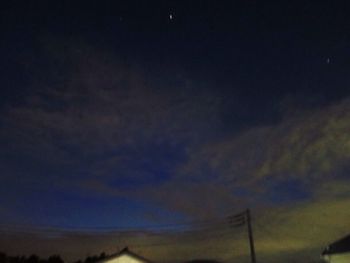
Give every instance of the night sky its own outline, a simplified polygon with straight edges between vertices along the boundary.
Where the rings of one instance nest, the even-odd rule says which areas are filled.
[[[250,208],[252,212],[258,262],[310,262],[317,259],[326,245],[350,232],[350,21],[350,8],[345,1],[204,1],[97,1],[93,3],[66,1],[9,1],[0,7],[0,85],[1,89],[0,104],[0,249],[13,255],[36,253],[42,255],[58,253],[70,261],[103,251],[114,252],[126,244],[133,248],[132,242],[143,242],[146,246],[133,247],[136,251],[156,259],[171,262],[171,258],[189,259],[198,255],[229,261],[250,262],[244,230],[232,230],[232,235],[220,243],[207,234],[207,240],[219,245],[198,244],[194,242],[152,247],[146,245],[154,243],[145,226],[181,223],[196,220],[214,220]],[[133,230],[135,234],[124,238],[106,233],[106,229],[117,231],[121,228]],[[157,237],[158,244],[170,243],[170,232]],[[47,227],[55,229],[54,233],[42,230]]]

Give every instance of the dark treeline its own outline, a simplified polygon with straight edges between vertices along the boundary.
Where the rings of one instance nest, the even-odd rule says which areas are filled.
[[[65,263],[59,255],[53,255],[46,259],[38,258],[40,257],[34,254],[27,257],[28,256],[9,256],[4,253],[0,252],[0,263]]]
[[[108,256],[104,253],[106,252],[102,252],[99,256],[95,255],[96,256],[90,256],[86,257],[84,261],[80,260],[79,260],[74,263],[94,263],[107,257]]]
[[[5,253],[0,252],[0,263],[64,263],[64,260],[58,255],[53,255],[49,257],[46,259],[41,258],[38,256],[34,254],[29,256],[9,256]],[[106,254],[104,252],[97,256],[98,255],[93,256],[89,256],[84,259],[86,260],[79,260],[74,263],[94,263],[105,258],[106,258]]]

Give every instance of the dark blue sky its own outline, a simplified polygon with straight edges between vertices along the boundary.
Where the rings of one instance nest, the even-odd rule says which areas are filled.
[[[329,212],[347,202],[346,188],[349,154],[349,106],[350,32],[349,7],[346,1],[122,1],[73,3],[69,1],[51,2],[23,2],[5,2],[1,8],[0,77],[1,84],[0,111],[0,169],[0,224],[7,226],[11,224],[78,228],[124,226],[133,227],[215,217],[249,207],[266,216],[264,208],[271,208],[271,216],[288,207],[292,219],[302,215],[301,211],[315,211],[322,202],[328,203]],[[285,229],[303,230],[292,220],[285,223]],[[342,217],[332,225],[345,225]]]

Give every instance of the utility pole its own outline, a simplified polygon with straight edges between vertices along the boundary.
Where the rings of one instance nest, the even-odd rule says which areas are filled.
[[[248,231],[248,235],[250,248],[251,259],[251,263],[256,263],[256,258],[254,244],[252,227],[251,222],[251,216],[250,211],[251,210],[247,209],[245,211],[238,214],[229,216],[228,218],[230,227],[234,228],[237,227],[244,226],[242,225],[247,224]]]
[[[251,261],[252,263],[256,263],[256,259],[255,252],[253,236],[252,228],[251,223],[251,218],[250,211],[248,208],[246,211],[246,216],[248,232],[250,247],[251,257]]]

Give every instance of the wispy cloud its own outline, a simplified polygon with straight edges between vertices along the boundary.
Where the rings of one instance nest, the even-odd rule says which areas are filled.
[[[326,108],[307,112],[300,116],[286,119],[275,125],[251,129],[231,138],[226,138],[218,142],[209,143],[200,149],[190,153],[191,160],[182,168],[182,172],[188,176],[199,176],[204,170],[204,174],[212,173],[222,180],[230,180],[236,184],[252,183],[269,178],[282,180],[292,178],[306,182],[324,180],[336,174],[340,177],[341,171],[345,168],[350,157],[349,137],[350,119],[349,110],[350,104],[347,99],[342,102]]]
[[[228,211],[238,211],[249,206],[254,210],[254,226],[258,254],[270,262],[279,261],[281,256],[295,252],[290,262],[306,256],[315,258],[324,245],[346,232],[349,202],[347,173],[350,154],[350,101],[346,100],[327,107],[305,111],[295,116],[289,116],[274,125],[251,127],[233,135],[221,136],[220,96],[213,90],[199,88],[187,78],[171,72],[154,79],[147,76],[148,71],[122,61],[112,54],[95,50],[91,47],[81,48],[68,44],[63,47],[50,43],[48,50],[51,66],[43,72],[57,76],[48,82],[44,75],[38,86],[24,101],[6,105],[1,114],[1,144],[5,150],[0,154],[4,161],[0,164],[4,175],[0,178],[5,188],[10,184],[37,188],[64,187],[80,194],[113,196],[145,201],[193,218],[210,218],[223,215]],[[51,249],[57,245],[71,258],[78,257],[75,253],[78,249],[81,257],[90,253],[97,253],[106,248],[112,252],[116,250],[115,243],[127,244],[128,240],[122,242],[116,237],[110,238],[93,236],[88,238],[76,234],[72,236],[64,236],[47,242],[39,238],[36,243],[42,245],[42,251],[54,253]],[[177,244],[161,250],[145,249],[145,254],[155,258],[167,255],[178,256],[198,255],[213,242],[209,241],[200,246]],[[223,246],[229,244],[236,248],[231,251],[225,247],[224,258],[229,259],[248,256],[245,233],[241,232],[218,243]],[[8,244],[27,244],[25,240],[12,238]],[[156,241],[166,242],[169,237],[163,236]],[[30,246],[31,252],[39,251]]]
[[[61,41],[46,43],[45,56],[49,58],[48,68],[40,68],[44,73],[54,77],[47,78],[42,77],[40,81],[33,84],[33,92],[23,101],[10,104],[1,112],[2,120],[1,139],[3,144],[8,146],[6,155],[22,155],[24,159],[30,159],[33,163],[38,162],[51,166],[66,168],[71,172],[59,175],[68,179],[75,175],[82,174],[86,177],[121,175],[115,170],[123,171],[128,176],[141,173],[131,168],[137,162],[136,166],[142,166],[143,161],[148,162],[144,156],[154,154],[161,154],[161,147],[171,149],[190,141],[195,143],[215,132],[215,129],[208,129],[218,125],[218,98],[215,93],[195,86],[189,79],[178,74],[166,73],[160,70],[158,78],[149,78],[147,71],[132,63],[125,63],[112,53],[103,52],[85,44],[78,47],[73,43]],[[137,161],[138,156],[143,160]]]

